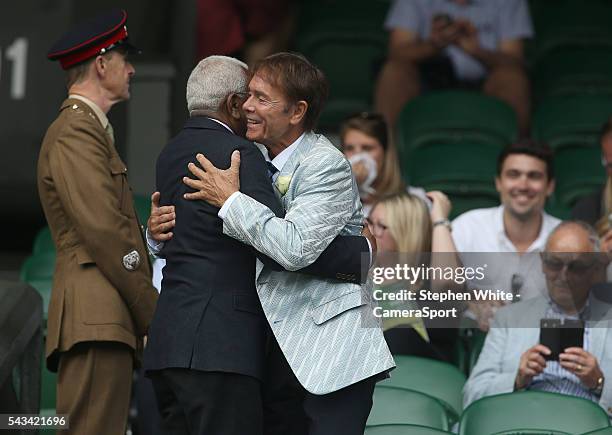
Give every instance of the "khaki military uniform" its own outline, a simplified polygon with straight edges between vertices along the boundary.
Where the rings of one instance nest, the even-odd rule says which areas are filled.
[[[120,433],[127,417],[126,399],[128,404],[134,356],[138,356],[155,308],[157,293],[151,283],[151,269],[140,226],[134,211],[131,189],[128,184],[126,167],[117,153],[112,138],[104,128],[93,107],[79,99],[70,98],[62,103],[59,115],[47,131],[40,152],[38,164],[38,188],[41,201],[57,250],[57,255],[51,300],[49,305],[46,347],[47,364],[52,371],[59,368],[57,411],[71,413],[71,433],[105,434]],[[114,430],[99,427],[103,422]]]

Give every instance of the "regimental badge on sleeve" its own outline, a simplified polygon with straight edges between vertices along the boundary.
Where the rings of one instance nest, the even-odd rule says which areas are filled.
[[[135,250],[133,250],[127,254],[123,257],[123,266],[129,271],[133,271],[137,269],[139,267],[140,263],[140,257],[139,253]]]

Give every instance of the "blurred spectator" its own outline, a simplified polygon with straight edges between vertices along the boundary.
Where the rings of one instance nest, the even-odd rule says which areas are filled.
[[[546,391],[576,396],[597,402],[612,416],[612,383],[606,380],[612,373],[612,334],[608,333],[612,305],[598,300],[593,293],[595,286],[604,281],[607,257],[593,254],[600,249],[596,232],[587,224],[576,221],[569,221],[561,224],[553,231],[548,239],[543,257],[543,271],[546,277],[547,294],[530,301],[522,301],[499,310],[495,316],[478,361],[464,388],[464,405],[468,404],[482,397],[525,389]],[[544,318],[548,319],[579,320],[584,321],[583,345],[559,349],[560,353],[557,359],[551,349],[540,342],[540,320]]]
[[[363,206],[364,215],[367,217],[373,204],[378,198],[406,191],[406,187],[402,179],[397,151],[393,143],[390,139],[388,127],[381,114],[363,112],[351,116],[344,121],[340,128],[341,149],[351,164],[358,185]],[[428,202],[424,189],[412,187],[407,187],[408,192],[418,196]]]
[[[572,218],[587,222],[595,227],[602,240],[602,250],[607,251],[612,251],[612,226],[611,222],[612,216],[612,117],[603,125],[600,137],[600,142],[602,153],[602,163],[606,170],[607,176],[606,184],[599,191],[585,197],[578,201],[575,205],[572,211]]]
[[[501,289],[511,289],[523,299],[539,295],[544,286],[544,279],[540,272],[540,258],[535,253],[542,251],[547,237],[560,221],[544,211],[546,200],[553,193],[555,184],[553,171],[552,152],[548,147],[524,140],[505,148],[498,158],[496,184],[496,188],[500,195],[501,205],[497,207],[472,210],[457,217],[453,222],[453,238],[464,265],[468,266],[473,258],[463,253],[506,253],[497,257],[489,255],[488,267],[489,285],[494,285]],[[501,305],[502,301],[471,303],[471,313],[481,329],[486,330],[495,306]]]
[[[396,254],[388,260],[395,263],[410,257],[409,264],[420,264],[430,252],[438,253],[455,252],[448,219],[452,204],[443,193],[436,191],[427,194],[432,200],[431,212],[424,201],[418,197],[404,192],[385,197],[376,202],[367,221],[371,232],[376,238],[379,256],[384,258]],[[403,318],[401,319],[385,319],[383,325],[387,342],[392,354],[406,354],[437,359],[450,362],[453,356],[454,347],[457,336],[457,328],[437,327],[428,329],[422,318]],[[384,290],[393,292],[406,288],[407,281],[400,281],[396,283],[386,281]],[[432,287],[434,283],[417,282],[412,290]],[[448,260],[448,256],[432,257],[432,266],[436,266],[433,261]]]
[[[256,61],[276,52],[284,51],[287,47],[293,24],[292,18],[293,14],[292,2],[284,0],[197,0],[197,60],[202,59],[211,55],[226,55],[239,57],[250,65]]]
[[[533,37],[532,25],[526,0],[395,0],[388,15],[385,26],[390,32],[388,59],[381,72],[375,94],[375,106],[393,126],[406,102],[427,90],[445,88],[482,89],[485,93],[502,99],[515,109],[522,133],[528,133],[530,106],[529,83],[523,60],[523,39]]]

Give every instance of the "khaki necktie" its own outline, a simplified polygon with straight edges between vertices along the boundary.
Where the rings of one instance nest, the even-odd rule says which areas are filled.
[[[105,130],[110,139],[112,144],[116,143],[115,142],[114,134],[114,130],[112,126],[109,121],[105,129]]]

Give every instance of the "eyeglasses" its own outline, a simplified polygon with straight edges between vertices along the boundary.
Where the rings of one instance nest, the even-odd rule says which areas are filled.
[[[583,274],[590,270],[597,262],[597,260],[593,260],[587,261],[578,259],[570,261],[564,261],[558,258],[550,257],[543,257],[543,264],[545,268],[552,272],[556,273],[560,272],[566,267],[567,272],[572,274],[577,275]]]
[[[374,222],[368,218],[367,217],[366,222],[367,224],[371,233],[376,237],[381,237],[382,235],[388,228],[387,226],[379,222]]]

